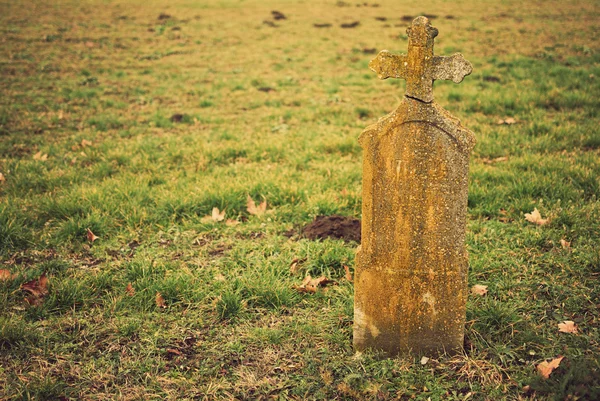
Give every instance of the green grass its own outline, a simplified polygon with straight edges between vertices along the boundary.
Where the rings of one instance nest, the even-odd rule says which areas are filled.
[[[433,2],[426,11],[421,3],[380,1],[378,7],[339,2],[190,1],[60,2],[0,1],[0,90],[0,216],[0,266],[16,276],[0,283],[0,400],[103,399],[298,399],[458,400],[465,399],[598,399],[600,383],[600,336],[599,332],[600,142],[597,126],[600,91],[600,43],[596,34],[599,9],[593,2],[546,2],[543,6],[513,1],[456,3]],[[457,356],[440,356],[421,366],[419,357],[383,359],[375,353],[355,354],[352,348],[353,284],[343,279],[345,265],[353,269],[356,244],[335,240],[315,241],[283,235],[324,213],[361,217],[361,151],[356,139],[362,130],[398,105],[405,84],[396,80],[379,81],[367,68],[371,49],[406,52],[405,15],[436,14],[438,55],[460,51],[475,67],[463,83],[436,82],[435,99],[475,133],[478,143],[471,156],[467,244],[470,256],[469,285],[488,285],[488,295],[468,299],[465,352]],[[39,306],[29,306],[20,285],[46,273],[49,294]],[[307,275],[334,278],[339,284],[313,295],[298,293],[294,288]],[[566,358],[546,381],[535,372],[537,364],[560,355]],[[246,211],[247,196],[268,202],[268,213],[255,217]],[[540,228],[523,219],[536,207],[549,222]],[[215,206],[238,225],[206,221]],[[557,323],[573,319],[580,329],[578,334],[559,333]],[[268,27],[272,9],[289,17]],[[341,22],[361,21],[355,29],[341,29]],[[499,126],[496,121],[512,116],[518,123]],[[86,238],[88,228],[100,238],[91,245]],[[167,308],[156,306],[156,293],[160,293]],[[49,155],[45,162],[33,158],[37,152]],[[296,275],[289,270],[293,260],[299,261]],[[330,28],[314,28],[313,23],[332,23]]]

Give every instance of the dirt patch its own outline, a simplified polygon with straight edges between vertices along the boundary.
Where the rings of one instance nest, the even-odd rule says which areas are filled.
[[[271,13],[274,19],[277,20],[282,20],[287,19],[285,15],[279,11],[273,10]]]
[[[343,23],[339,26],[341,26],[341,28],[346,28],[346,29],[350,28],[354,28],[358,26],[361,23],[358,21],[352,21],[354,22],[347,23]]]
[[[361,224],[360,220],[354,218],[336,215],[330,216],[317,216],[315,220],[302,229],[302,235],[312,240],[319,239],[330,238],[343,239],[347,241],[353,241],[360,242],[361,238]]]

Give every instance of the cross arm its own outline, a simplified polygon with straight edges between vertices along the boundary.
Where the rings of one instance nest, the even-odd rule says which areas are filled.
[[[369,66],[370,69],[378,74],[379,79],[396,78],[406,78],[407,66],[407,56],[403,54],[399,55],[393,54],[386,50],[382,50],[375,58],[370,61]]]
[[[461,53],[456,53],[451,56],[434,56],[432,61],[433,73],[433,80],[451,80],[456,83],[460,83],[466,75],[471,74],[473,68],[470,62],[465,59]]]

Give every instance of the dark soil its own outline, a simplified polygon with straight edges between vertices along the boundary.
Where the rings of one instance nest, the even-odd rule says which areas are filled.
[[[343,28],[353,28],[357,27],[360,23],[359,21],[353,21],[355,22],[347,23],[342,23],[340,26]]]
[[[277,20],[281,20],[286,19],[286,16],[282,13],[278,11],[274,10],[270,12],[271,13],[274,19]]]
[[[317,216],[315,220],[302,229],[302,235],[311,240],[329,238],[342,239],[348,241],[353,241],[360,242],[361,238],[361,223],[359,219],[336,215],[330,216]]]

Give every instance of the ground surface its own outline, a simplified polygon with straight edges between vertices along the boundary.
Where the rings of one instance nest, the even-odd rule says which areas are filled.
[[[600,157],[599,107],[600,87],[600,15],[597,1],[381,2],[237,1],[1,1],[0,9],[0,327],[0,399],[171,399],[432,399],[590,399],[599,398]],[[439,31],[436,54],[463,53],[475,70],[462,84],[435,83],[435,99],[474,132],[478,140],[471,161],[468,238],[470,257],[469,285],[487,285],[487,294],[469,299],[464,354],[452,357],[379,360],[375,354],[354,355],[351,345],[353,286],[343,266],[352,272],[356,242],[333,239],[311,240],[297,234],[318,215],[341,215],[360,219],[361,151],[356,139],[363,128],[394,108],[404,92],[402,81],[380,81],[366,66],[377,50],[406,51],[405,28],[415,15],[428,14]],[[337,282],[313,293],[300,285],[306,276],[324,276]],[[538,365],[565,356],[546,381],[538,372]],[[524,219],[535,207],[548,222],[540,226]],[[577,333],[559,332],[559,323],[573,320]],[[226,211],[222,221],[209,217],[214,207]],[[248,213],[248,194],[255,203]],[[87,229],[98,237],[92,244]]]

